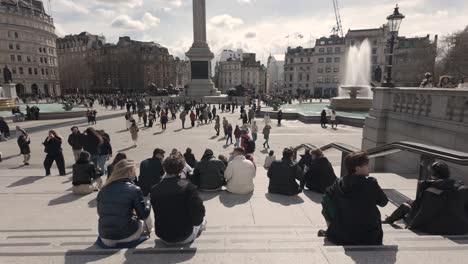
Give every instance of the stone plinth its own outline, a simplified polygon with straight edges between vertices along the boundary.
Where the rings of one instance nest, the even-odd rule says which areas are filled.
[[[1,94],[0,95],[0,111],[7,110],[11,110],[12,107],[16,106],[16,105],[15,101],[17,97],[16,90],[16,85],[14,84],[3,84],[0,87]]]
[[[404,88],[375,88],[372,108],[365,122],[362,145],[364,150],[399,141],[411,141],[455,150],[464,152],[468,152],[468,89]],[[415,173],[419,170],[420,156],[406,152],[401,152],[396,154],[389,155],[383,158],[376,159],[374,166],[375,170],[383,170],[387,172],[408,173]],[[468,168],[450,164],[451,169],[453,174],[468,180]]]

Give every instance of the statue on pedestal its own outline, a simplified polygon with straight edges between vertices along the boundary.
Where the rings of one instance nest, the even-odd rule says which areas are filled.
[[[4,83],[8,84],[12,82],[13,81],[12,77],[12,73],[11,72],[7,66],[6,64],[3,70],[4,82]]]

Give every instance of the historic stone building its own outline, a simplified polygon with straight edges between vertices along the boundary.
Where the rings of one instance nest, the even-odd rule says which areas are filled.
[[[82,92],[89,93],[89,90],[93,82],[93,75],[87,61],[87,57],[90,50],[101,48],[105,43],[105,37],[101,36],[93,35],[87,32],[83,32],[77,35],[68,35],[62,38],[57,38],[57,52],[59,64],[59,68],[61,79],[61,85],[64,93],[71,93]]]
[[[394,82],[397,87],[418,87],[423,79],[426,72],[434,73],[438,35],[436,35],[434,41],[431,41],[429,34],[425,37],[420,37],[410,38],[400,37],[394,50],[393,71],[393,78]]]
[[[282,93],[286,92],[292,94],[297,94],[298,90],[301,91],[307,91],[307,93],[312,93],[314,86],[314,75],[315,71],[314,54],[314,48],[304,48],[299,46],[295,48],[288,47],[287,51],[285,55],[284,70],[284,86],[278,91]]]
[[[2,0],[0,3],[0,58],[1,72],[3,69],[3,65],[7,65],[12,73],[13,83],[16,83],[16,91],[19,96],[30,95],[37,95],[52,96],[61,94],[56,47],[56,40],[55,29],[52,17],[46,13],[42,1],[33,0],[29,1],[15,0]],[[3,71],[0,75],[3,76]]]
[[[267,89],[266,87],[267,93],[268,93],[272,94],[277,93],[284,87],[284,61],[278,61],[274,56],[270,55],[268,59],[267,66]]]
[[[316,41],[314,58],[316,63],[314,80],[315,86],[312,94],[316,97],[328,98],[338,95],[338,88],[341,83],[342,77],[344,73],[345,49],[345,39],[334,35],[327,37],[323,37],[317,40]]]

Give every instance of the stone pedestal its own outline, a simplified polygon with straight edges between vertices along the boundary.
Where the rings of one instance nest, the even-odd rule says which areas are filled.
[[[11,110],[12,107],[16,106],[15,99],[17,98],[16,89],[16,85],[14,84],[2,84],[2,86],[0,86],[0,111],[7,110]]]
[[[3,84],[1,85],[3,89],[4,93],[4,97],[7,98],[15,99],[17,98],[16,89],[16,84],[11,84],[12,83],[8,84]]]
[[[211,61],[214,57],[214,56],[209,47],[206,40],[206,15],[205,0],[193,0],[193,19],[194,41],[191,48],[185,55],[190,59],[191,67],[191,79],[186,92],[186,96],[191,97],[218,96],[222,94],[215,88],[214,84],[211,80]]]

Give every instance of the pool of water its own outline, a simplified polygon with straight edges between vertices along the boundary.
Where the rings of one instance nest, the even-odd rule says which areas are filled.
[[[283,105],[282,108],[283,112],[292,112],[301,113],[305,115],[312,116],[320,116],[321,113],[324,108],[328,111],[332,111],[328,108],[329,104],[327,103],[305,103],[301,104]],[[367,110],[362,112],[358,111],[336,111],[337,115],[340,116],[351,117],[356,118],[360,118],[364,119],[368,114]]]
[[[66,112],[63,108],[63,104],[27,104],[31,107],[36,106],[40,108],[40,113],[57,112]],[[0,111],[0,116],[6,117],[7,116],[12,116],[11,111]],[[26,114],[26,105],[19,105],[21,111],[25,114]],[[87,109],[74,107],[71,111],[82,111]]]

